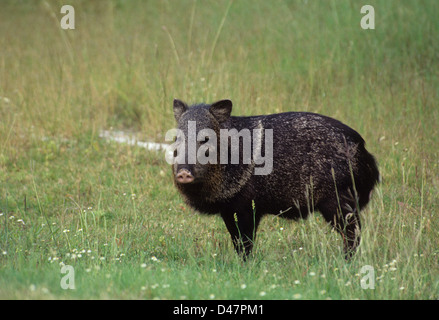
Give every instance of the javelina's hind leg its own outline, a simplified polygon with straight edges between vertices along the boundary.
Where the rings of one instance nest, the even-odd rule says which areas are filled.
[[[351,201],[345,201],[341,200],[340,203],[335,199],[326,202],[320,205],[319,209],[327,222],[330,223],[333,228],[340,233],[343,239],[345,256],[347,261],[356,251],[356,249],[360,243],[360,236],[361,226],[360,217],[355,204]]]
[[[236,252],[240,255],[242,255],[243,259],[246,260],[246,258],[251,252],[255,240],[257,227],[261,218],[256,215],[255,217],[252,212],[238,213],[225,212],[220,214],[221,215],[231,236]]]

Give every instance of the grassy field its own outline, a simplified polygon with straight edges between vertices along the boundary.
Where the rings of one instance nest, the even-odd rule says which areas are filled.
[[[68,2],[75,7],[75,30],[63,30],[60,26],[62,1],[1,1],[0,21],[0,299],[428,299],[439,299],[439,5],[435,0],[414,1],[378,0],[363,1],[249,0],[221,1],[206,0],[96,1],[76,0]],[[358,252],[349,263],[343,259],[341,237],[330,229],[318,213],[300,224],[267,216],[261,224],[253,257],[244,264],[236,255],[221,218],[201,216],[186,206],[173,186],[171,171],[163,154],[99,139],[100,130],[117,129],[136,133],[139,138],[163,142],[165,132],[175,126],[171,102],[175,96],[190,103],[228,98],[234,102],[234,115],[252,115],[288,111],[313,111],[337,118],[362,133],[369,151],[376,156],[383,179],[363,215],[363,238]],[[362,30],[360,9],[365,3],[375,6],[375,30]],[[62,289],[63,265],[74,268],[75,290]],[[361,279],[371,273],[361,273],[363,266],[374,268],[375,289],[361,289]]]

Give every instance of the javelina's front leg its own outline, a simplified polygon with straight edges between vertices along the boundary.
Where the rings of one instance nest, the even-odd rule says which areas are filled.
[[[246,258],[251,252],[256,236],[256,232],[260,219],[258,216],[253,214],[252,210],[248,211],[240,212],[235,213],[227,212],[220,213],[231,236],[236,252],[240,255],[242,255],[244,260],[246,260]]]

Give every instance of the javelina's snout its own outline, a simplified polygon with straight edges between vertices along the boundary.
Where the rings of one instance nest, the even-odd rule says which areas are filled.
[[[176,180],[178,183],[185,184],[191,183],[194,181],[194,177],[189,170],[185,169],[180,169],[177,174],[176,176]]]

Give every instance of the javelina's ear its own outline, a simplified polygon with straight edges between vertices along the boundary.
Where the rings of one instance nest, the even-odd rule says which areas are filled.
[[[183,102],[177,99],[174,99],[173,104],[174,116],[177,122],[179,121],[179,119],[183,113],[188,109],[187,105]]]
[[[227,120],[230,116],[232,109],[232,101],[228,100],[222,100],[212,104],[209,110],[217,120],[221,123]]]

